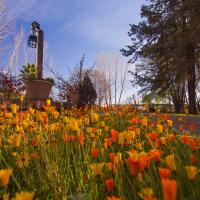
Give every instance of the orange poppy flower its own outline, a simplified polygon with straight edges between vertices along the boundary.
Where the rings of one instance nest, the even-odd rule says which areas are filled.
[[[150,159],[154,160],[155,161],[160,161],[162,153],[162,151],[154,149],[152,149],[147,153],[150,155]]]
[[[37,138],[33,138],[32,141],[32,145],[35,147],[37,147],[39,143],[38,139]]]
[[[138,122],[138,118],[134,117],[131,119],[131,123],[133,124],[137,124]]]
[[[191,160],[193,164],[197,162],[198,160],[198,159],[195,154],[191,154],[190,156],[190,160]]]
[[[190,138],[187,143],[188,143],[188,144],[192,150],[195,150],[196,146],[196,142],[194,138]]]
[[[179,130],[181,133],[184,129],[184,126],[183,125],[179,125]]]
[[[183,135],[181,138],[181,140],[182,142],[187,144],[188,140],[189,140],[189,136],[187,135]]]
[[[156,145],[155,143],[157,149],[159,147],[162,145],[162,141],[159,139],[157,140],[156,141]]]
[[[84,143],[84,138],[85,140],[84,135],[85,134],[79,133],[78,132],[77,139],[80,145],[83,145]]]
[[[118,134],[118,132],[116,130],[112,129],[110,131],[111,140],[114,142],[117,142]]]
[[[149,167],[149,159],[145,156],[141,156],[137,159],[133,158],[128,158],[127,163],[128,161],[129,172],[130,170],[131,175],[135,176],[139,174],[143,169]]]
[[[114,162],[115,154],[116,153],[109,153],[109,158],[111,162]]]
[[[168,134],[166,138],[167,138],[167,140],[171,142],[175,141],[175,137],[174,134]]]
[[[134,131],[135,130],[135,126],[130,126],[126,128],[128,129],[126,130],[130,131]]]
[[[112,142],[111,138],[105,138],[104,141],[104,145],[105,143],[106,147],[108,147],[112,146]]]
[[[96,158],[94,159],[98,158],[99,154],[99,152],[96,148],[92,148],[91,150],[91,154],[92,158]]]
[[[196,127],[194,126],[196,125],[192,124],[188,126],[188,127],[191,132],[194,132]]]
[[[71,142],[75,141],[75,136],[73,135],[69,135],[68,137],[68,141]]]
[[[46,114],[44,114],[42,118],[42,122],[45,123],[46,123],[48,119],[48,115]]]
[[[175,180],[164,179],[163,178],[161,182],[162,184],[162,188],[164,200],[176,200],[177,188],[177,184]]]
[[[33,159],[37,159],[39,156],[38,152],[33,152],[31,155],[32,160]]]
[[[122,199],[118,197],[113,196],[111,197],[107,197],[107,199],[105,200],[122,200]]]
[[[108,192],[113,192],[115,185],[114,180],[112,178],[110,179],[105,180],[105,185]]]
[[[159,174],[161,179],[166,179],[170,176],[171,172],[169,169],[165,168],[159,168],[158,171],[159,169]]]
[[[63,141],[67,142],[67,139],[68,137],[66,133],[63,133],[62,140],[63,138]]]
[[[167,121],[169,118],[169,116],[165,114],[162,115],[163,119],[163,120]]]
[[[150,139],[154,141],[157,139],[158,135],[159,134],[155,132],[151,132],[153,133],[148,134]]]

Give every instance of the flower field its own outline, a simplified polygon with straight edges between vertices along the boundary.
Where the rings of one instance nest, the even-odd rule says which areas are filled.
[[[0,110],[0,197],[4,200],[27,200],[38,199],[43,200],[50,199],[63,200],[67,199],[100,200],[168,200],[183,199],[192,200],[199,199],[200,195],[200,177],[198,173],[200,170],[200,137],[195,134],[194,127],[189,131],[185,132],[180,128],[179,132],[174,131],[172,121],[168,119],[167,115],[156,113],[152,114],[148,117],[133,108],[133,106],[121,106],[109,108],[98,108],[79,110],[75,108],[68,110],[63,109],[59,112],[52,106],[49,100],[41,112],[30,107],[27,111],[21,111],[18,105],[12,104],[10,110]],[[157,115],[158,120],[154,123],[151,123],[151,118]]]

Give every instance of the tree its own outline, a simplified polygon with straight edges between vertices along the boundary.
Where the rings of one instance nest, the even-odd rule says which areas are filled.
[[[165,82],[170,75],[173,74],[173,81],[169,84],[180,85],[179,83],[187,81],[189,102],[189,112],[195,114],[196,114],[196,99],[195,95],[196,83],[196,69],[198,61],[197,58],[200,51],[200,32],[198,20],[200,16],[200,2],[197,0],[192,1],[186,0],[148,0],[149,4],[142,6],[141,15],[145,20],[136,25],[131,25],[131,29],[128,34],[132,40],[132,45],[128,45],[126,49],[121,50],[122,54],[126,56],[131,56],[130,62],[134,63],[137,60],[144,58],[153,61],[152,70],[156,70],[156,76],[152,78],[160,85]],[[146,82],[150,77],[150,82],[151,84],[152,77],[146,75]]]
[[[0,74],[0,97],[2,98],[9,99],[18,97],[24,91],[24,87],[22,81],[16,78],[16,77],[1,71]]]
[[[14,44],[11,56],[10,56],[8,64],[8,68],[7,73],[10,73],[12,70],[14,66],[15,65],[19,64],[17,63],[20,52],[22,48],[22,44],[24,35],[24,31],[22,27],[21,28],[19,32],[20,33],[17,33],[14,39]]]
[[[104,75],[105,80],[102,86],[104,93],[104,100],[107,106],[112,104],[114,103],[115,105],[121,103],[122,97],[125,91],[126,87],[129,64],[126,63],[126,64],[122,62],[119,54],[112,54],[100,53],[97,58],[96,63],[96,70],[100,72]]]
[[[84,76],[84,78],[82,82],[79,82],[78,93],[79,91],[79,97],[78,104],[77,102],[78,107],[82,107],[86,105],[92,106],[93,104],[94,106],[95,101],[97,96],[96,91],[92,82],[90,78],[88,73],[86,72]]]
[[[65,80],[61,75],[57,74],[50,68],[49,67],[50,70],[54,75],[57,79],[57,81],[55,85],[59,91],[59,98],[70,103],[74,103],[76,104],[80,107],[87,105],[93,105],[95,102],[97,96],[96,92],[91,76],[93,69],[94,68],[84,69],[84,56],[83,56],[79,64],[75,66],[72,70],[69,69],[70,76],[68,80]],[[71,97],[74,95],[72,94],[76,94],[76,97],[74,102],[71,102]]]
[[[97,70],[95,67],[94,69],[90,70],[90,77],[95,89],[97,94],[96,103],[100,106],[105,102],[106,96],[106,91],[108,91],[109,85],[108,81],[107,81],[105,72]]]
[[[130,81],[132,82],[133,86],[138,85],[142,88],[139,92],[140,93],[144,96],[144,95],[151,96],[152,99],[154,97],[152,96],[157,96],[161,98],[162,99],[168,99],[169,103],[173,102],[175,107],[175,111],[178,113],[183,112],[184,108],[185,92],[185,83],[183,80],[179,79],[175,71],[166,73],[163,73],[159,67],[155,66],[155,63],[151,61],[147,60],[143,60],[141,63],[136,65],[136,73],[130,72],[133,75],[134,79]]]

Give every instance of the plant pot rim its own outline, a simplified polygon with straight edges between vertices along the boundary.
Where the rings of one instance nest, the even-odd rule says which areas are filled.
[[[39,79],[28,79],[24,81],[26,82],[24,83],[29,82],[43,82],[48,83],[52,85],[53,85],[55,84],[47,80]]]

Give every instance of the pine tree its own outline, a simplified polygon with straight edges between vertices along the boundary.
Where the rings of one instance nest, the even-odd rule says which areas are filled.
[[[198,0],[191,1],[187,0],[148,0],[149,4],[142,6],[141,15],[145,20],[136,25],[131,25],[131,29],[128,34],[132,40],[132,45],[127,46],[127,48],[121,50],[123,55],[132,57],[130,62],[134,62],[142,58],[152,61],[154,63],[151,67],[151,73],[145,77],[145,80],[151,84],[153,79],[154,86],[163,86],[166,81],[168,86],[178,85],[187,81],[189,102],[189,112],[195,114],[196,114],[196,100],[195,96],[196,82],[196,74],[195,70],[199,65],[198,60],[200,49],[200,28],[198,19],[200,19],[200,1]],[[149,71],[149,66],[143,69]],[[153,73],[154,77],[150,77]],[[172,74],[173,78],[170,78]]]
[[[87,105],[92,106],[94,104],[97,97],[96,91],[92,82],[87,72],[86,72],[84,76],[84,77],[83,81],[79,83],[79,96],[78,107],[81,107]]]

